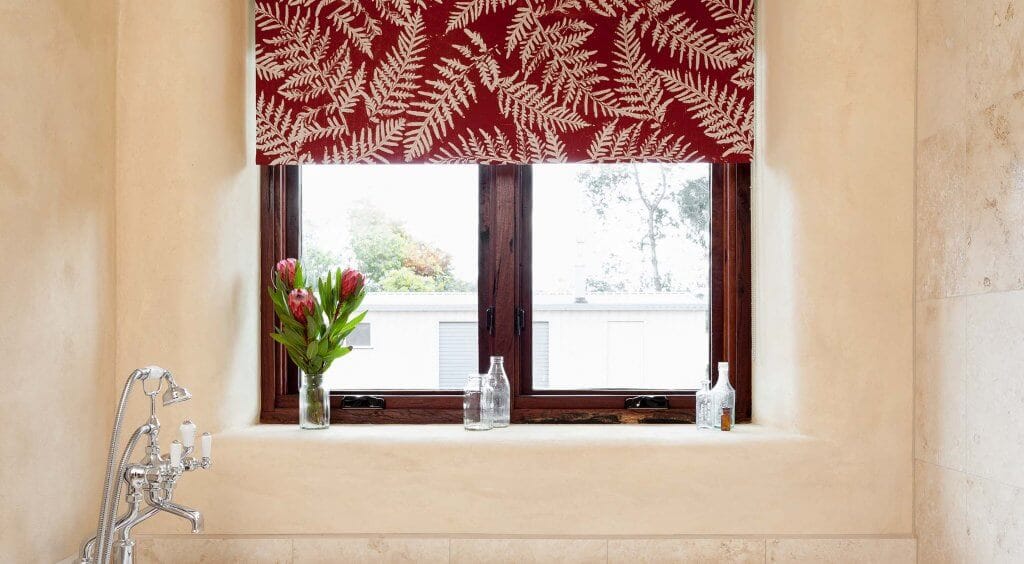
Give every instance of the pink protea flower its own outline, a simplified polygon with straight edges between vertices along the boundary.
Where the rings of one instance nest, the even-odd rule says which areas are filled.
[[[345,301],[359,292],[363,287],[365,282],[364,275],[358,271],[350,269],[346,269],[342,274],[341,285],[341,301]]]
[[[314,299],[311,293],[304,289],[294,289],[288,295],[288,306],[295,319],[304,325],[306,322],[307,315],[313,314],[315,310],[315,306]]]
[[[288,288],[293,288],[295,280],[296,274],[297,260],[293,258],[286,258],[278,262],[275,266],[275,271],[281,280],[285,283]]]

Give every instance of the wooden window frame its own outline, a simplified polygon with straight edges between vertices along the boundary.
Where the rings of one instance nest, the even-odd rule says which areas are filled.
[[[531,264],[532,168],[528,165],[480,165],[480,198],[478,308],[480,368],[485,370],[490,355],[503,355],[513,392],[511,421],[521,423],[693,423],[696,392],[672,390],[531,390],[532,305]],[[732,382],[737,391],[737,421],[751,420],[750,164],[711,165],[711,308],[710,357],[713,367],[720,361],[730,362]],[[297,165],[261,166],[261,423],[298,423],[298,372],[282,348],[268,336],[277,322],[266,290],[275,263],[282,258],[300,256],[301,171]],[[331,397],[331,421],[338,423],[462,423],[462,393],[447,391],[361,391],[354,392],[334,391]],[[671,408],[658,410],[625,410],[625,399],[637,395],[662,395],[668,397]],[[386,410],[342,409],[342,399],[346,394],[384,396]],[[516,335],[514,322],[518,307],[526,314],[520,335]],[[494,330],[492,335],[487,328],[487,307],[493,307]],[[515,212],[498,214],[499,209]]]

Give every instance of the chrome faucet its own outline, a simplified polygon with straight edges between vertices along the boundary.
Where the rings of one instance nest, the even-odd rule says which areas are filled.
[[[96,534],[82,545],[80,564],[107,564],[113,560],[120,564],[133,564],[135,543],[131,536],[132,528],[160,512],[164,512],[187,520],[191,525],[193,533],[200,533],[204,527],[201,512],[180,505],[171,501],[177,481],[185,472],[211,468],[212,436],[205,432],[200,438],[200,456],[196,458],[196,426],[187,419],[180,425],[181,441],[172,441],[168,454],[162,454],[159,444],[160,423],[156,416],[156,398],[166,382],[168,387],[162,396],[162,404],[166,406],[188,400],[191,396],[187,389],[176,384],[170,372],[155,366],[134,370],[124,385],[114,420],[98,524]],[[136,382],[141,382],[144,394],[150,398],[150,415],[147,422],[135,429],[121,455],[119,463],[115,460],[124,413],[131,390]],[[130,463],[132,454],[143,435],[149,435],[145,455],[137,463]],[[129,507],[125,514],[115,519],[120,495],[124,486],[128,486],[125,500]],[[146,384],[155,380],[155,388],[150,390]]]

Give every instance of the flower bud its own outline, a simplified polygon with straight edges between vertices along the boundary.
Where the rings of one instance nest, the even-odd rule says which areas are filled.
[[[288,306],[295,319],[304,325],[306,322],[307,315],[311,315],[315,310],[314,298],[310,292],[304,289],[294,289],[288,295]]]
[[[341,285],[341,301],[345,301],[358,293],[364,287],[364,275],[358,271],[350,269],[346,269],[342,274]]]
[[[275,271],[279,278],[289,289],[294,287],[296,274],[297,260],[293,258],[286,258],[278,262],[275,266]]]

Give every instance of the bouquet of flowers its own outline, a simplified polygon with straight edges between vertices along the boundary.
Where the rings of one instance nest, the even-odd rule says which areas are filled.
[[[365,296],[364,275],[356,270],[348,269],[329,272],[315,282],[316,291],[311,287],[307,287],[301,264],[294,257],[279,261],[275,266],[272,285],[268,289],[279,324],[270,337],[285,347],[291,360],[303,373],[303,393],[310,397],[300,397],[301,416],[319,420],[317,427],[326,427],[329,419],[329,406],[327,394],[323,389],[322,377],[333,362],[351,352],[352,347],[344,344],[346,338],[366,316],[366,311],[353,316]],[[312,397],[318,388],[319,397]]]

